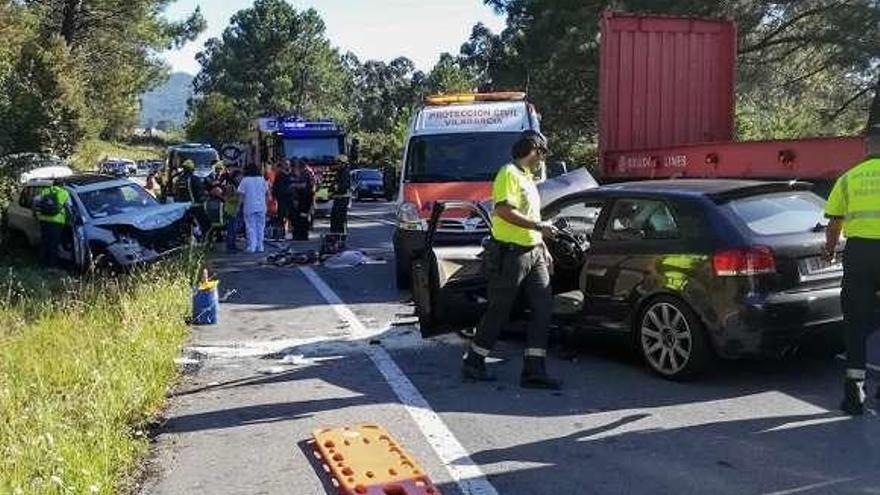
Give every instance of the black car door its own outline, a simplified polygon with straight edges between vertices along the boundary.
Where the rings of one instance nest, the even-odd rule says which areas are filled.
[[[588,319],[604,328],[626,330],[636,304],[645,292],[651,292],[664,285],[673,290],[677,281],[667,277],[664,265],[687,251],[674,210],[669,203],[660,198],[617,198],[609,206],[608,214],[604,216],[593,236],[590,249],[581,278],[581,285],[585,294],[585,308]]]

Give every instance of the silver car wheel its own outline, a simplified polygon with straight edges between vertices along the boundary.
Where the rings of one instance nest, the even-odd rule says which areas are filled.
[[[691,358],[693,347],[693,338],[691,329],[686,317],[675,305],[665,302],[659,302],[649,307],[645,312],[641,322],[640,341],[643,354],[650,365],[658,372],[667,376],[672,376],[683,370]]]

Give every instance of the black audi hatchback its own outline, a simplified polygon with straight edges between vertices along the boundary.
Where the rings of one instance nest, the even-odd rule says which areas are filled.
[[[627,332],[647,364],[657,373],[672,380],[696,376],[716,356],[724,358],[777,355],[800,344],[807,335],[823,332],[839,334],[842,319],[839,299],[842,271],[840,261],[826,262],[821,255],[826,223],[823,214],[824,200],[812,192],[808,183],[719,180],[664,180],[582,188],[546,195],[541,215],[561,229],[562,235],[548,246],[556,261],[553,284],[558,306],[580,323],[579,328]],[[432,246],[415,265],[414,293],[424,336],[444,330],[452,317],[479,316],[480,311],[465,311],[485,303],[485,281],[480,271],[482,247]],[[444,205],[437,205],[435,219],[443,214]]]

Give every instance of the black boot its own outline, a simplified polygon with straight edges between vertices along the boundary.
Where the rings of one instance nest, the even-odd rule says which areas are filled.
[[[562,384],[561,381],[551,378],[546,371],[546,358],[542,357],[526,356],[524,362],[520,385],[524,388],[538,389],[557,390],[561,389]]]
[[[846,379],[844,387],[844,398],[840,407],[843,412],[848,415],[855,416],[862,415],[864,411],[865,396],[864,381],[858,380]]]
[[[478,381],[487,382],[496,380],[495,376],[488,372],[485,363],[485,357],[478,354],[471,349],[469,349],[464,356],[462,366],[462,380],[470,382]]]

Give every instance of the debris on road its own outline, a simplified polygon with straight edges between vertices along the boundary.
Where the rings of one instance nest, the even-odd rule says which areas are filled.
[[[385,260],[376,259],[368,257],[364,252],[360,251],[348,250],[327,259],[323,263],[325,267],[336,269],[343,268],[349,268],[362,265],[379,264],[384,264]]]

